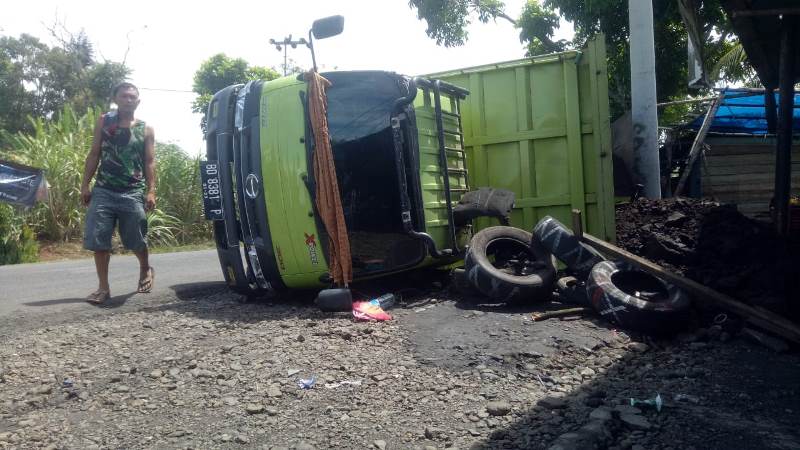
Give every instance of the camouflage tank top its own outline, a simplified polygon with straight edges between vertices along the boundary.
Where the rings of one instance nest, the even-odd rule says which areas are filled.
[[[100,166],[96,181],[96,186],[118,192],[144,191],[145,186],[144,165],[145,122],[137,119],[131,124],[130,128],[119,127],[119,119],[115,110],[103,115],[103,121],[101,137],[101,159]]]

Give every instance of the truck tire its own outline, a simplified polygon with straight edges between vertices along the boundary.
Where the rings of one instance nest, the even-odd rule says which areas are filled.
[[[666,334],[676,331],[685,326],[689,317],[690,298],[685,291],[674,285],[640,270],[625,262],[603,261],[594,266],[587,281],[587,289],[592,306],[601,316],[623,328],[650,334]]]
[[[556,289],[562,302],[587,307],[591,306],[588,295],[585,281],[576,279],[575,277],[567,276],[558,279],[556,283]]]
[[[497,226],[484,229],[473,236],[465,258],[465,268],[468,279],[473,286],[484,295],[498,302],[513,304],[530,303],[547,299],[551,296],[556,273],[555,262],[550,254],[540,247],[531,247],[531,234],[523,230],[505,226]]]
[[[589,273],[594,265],[605,259],[594,249],[580,242],[576,236],[565,226],[557,220],[550,216],[545,216],[535,227],[533,231],[533,239],[566,265],[568,269],[577,275],[579,279],[584,279]]]

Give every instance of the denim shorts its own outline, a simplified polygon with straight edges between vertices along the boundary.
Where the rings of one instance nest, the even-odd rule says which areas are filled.
[[[140,251],[146,248],[147,219],[144,209],[144,195],[142,191],[122,192],[117,192],[95,186],[92,193],[86,219],[86,225],[83,245],[85,249],[93,251],[111,251],[111,239],[115,226],[119,223],[119,234],[124,247],[132,251]]]

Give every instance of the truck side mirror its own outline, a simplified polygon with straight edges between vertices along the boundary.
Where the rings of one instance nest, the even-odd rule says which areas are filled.
[[[344,17],[340,15],[336,15],[316,20],[313,22],[311,31],[316,39],[323,39],[337,35],[342,33],[344,24]]]

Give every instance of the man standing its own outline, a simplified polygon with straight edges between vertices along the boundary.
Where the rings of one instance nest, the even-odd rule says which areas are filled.
[[[89,303],[100,304],[111,298],[108,277],[112,234],[117,223],[120,237],[124,246],[135,253],[139,261],[140,271],[137,292],[146,293],[152,290],[154,279],[154,270],[149,264],[146,238],[147,228],[146,212],[155,208],[155,164],[153,128],[133,116],[140,102],[138,89],[132,83],[122,82],[112,90],[113,101],[118,108],[101,116],[95,126],[92,146],[86,160],[81,192],[82,202],[88,208],[83,248],[93,251],[99,283],[98,289],[86,298]],[[90,181],[97,171],[95,187],[90,190]]]

